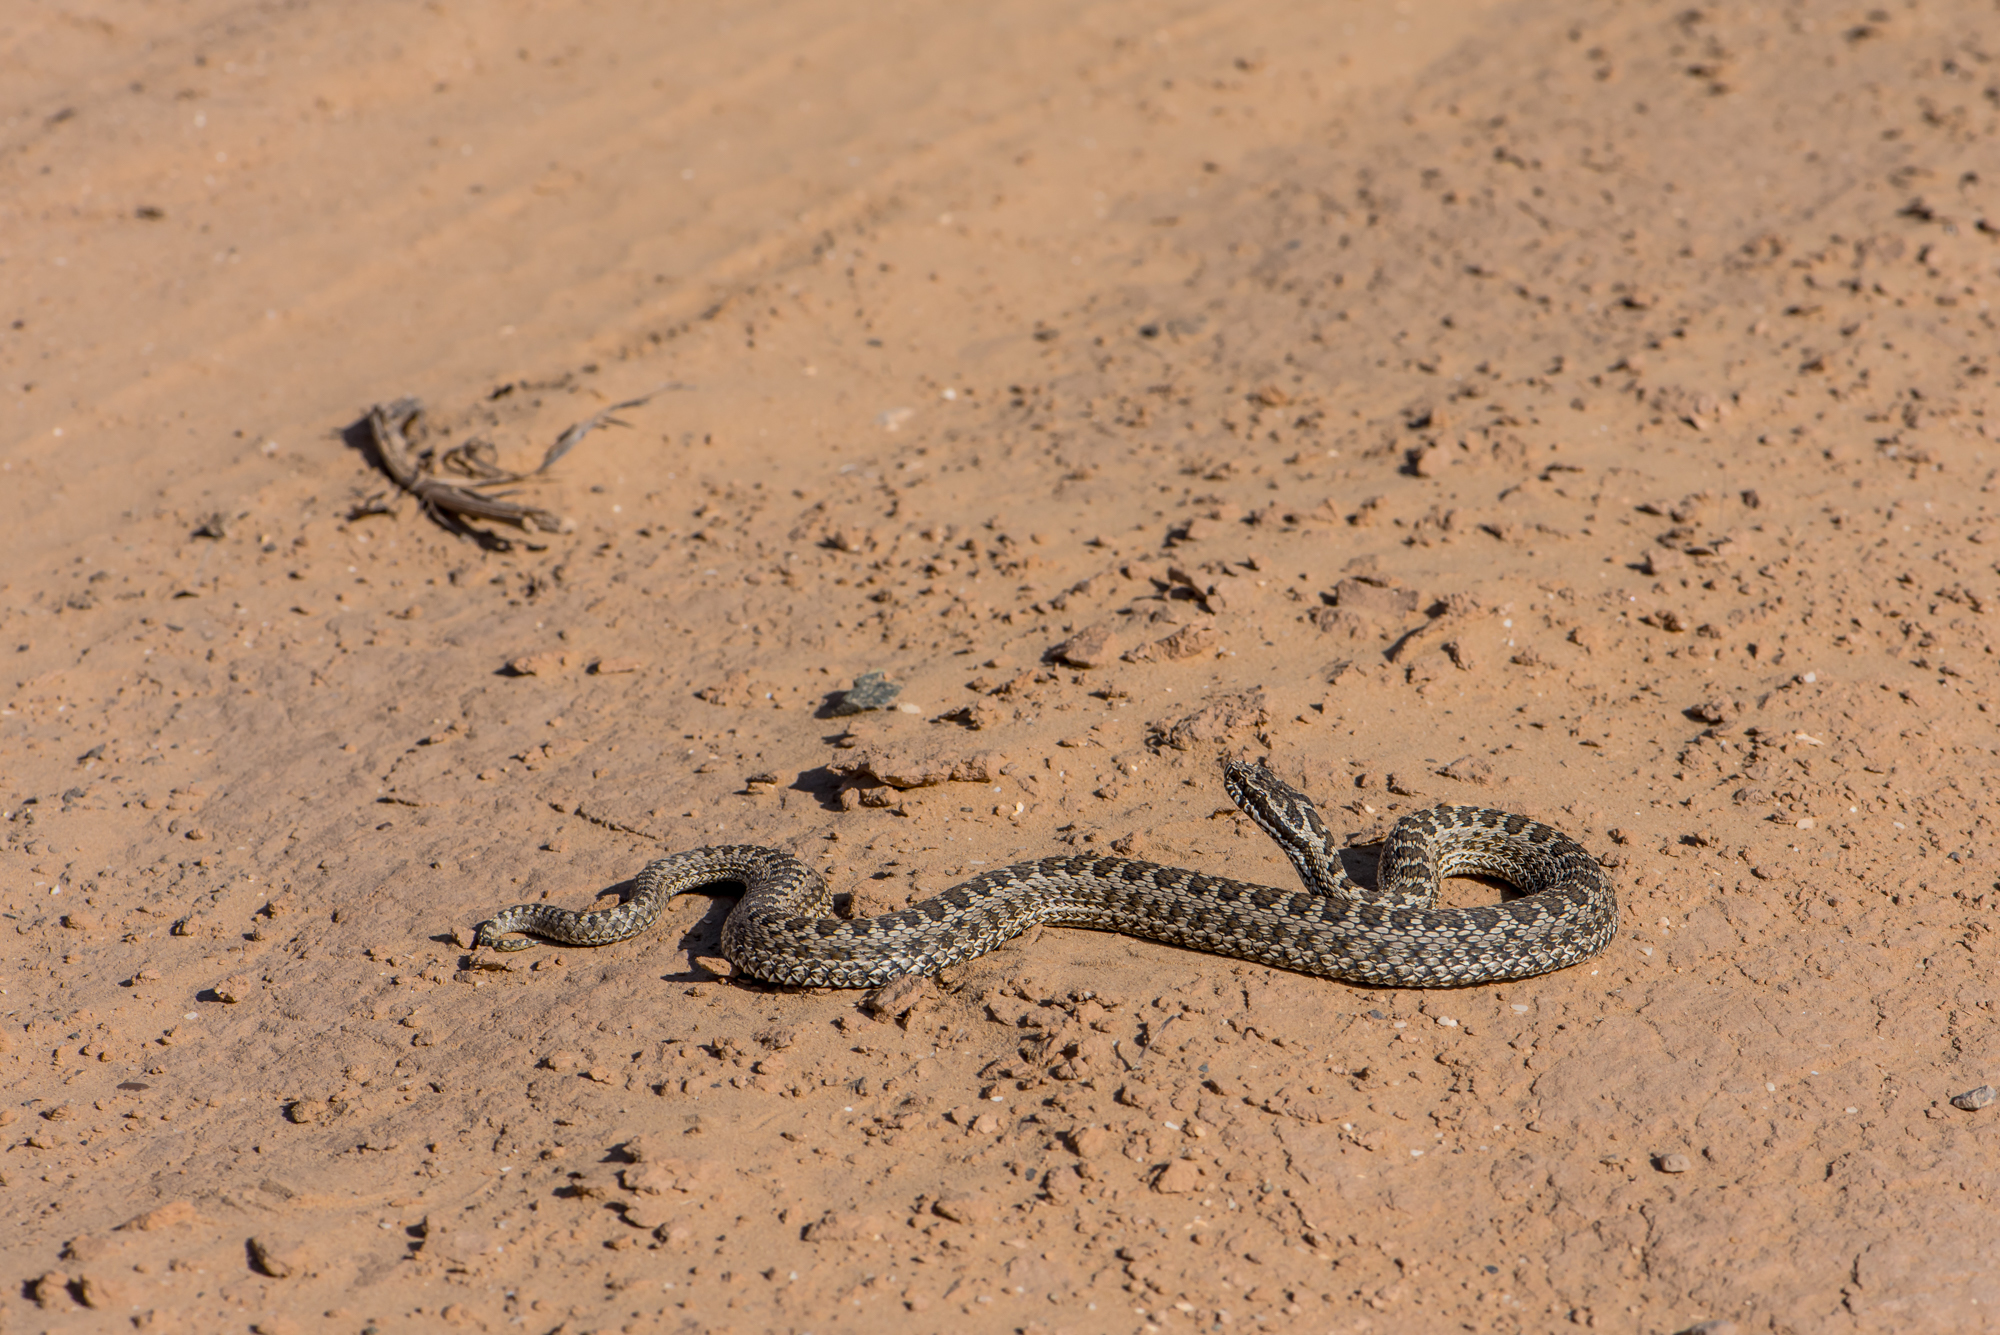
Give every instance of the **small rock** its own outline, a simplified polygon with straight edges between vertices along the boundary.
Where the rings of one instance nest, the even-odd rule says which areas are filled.
[[[901,684],[889,682],[881,671],[871,671],[858,676],[850,689],[842,693],[841,698],[831,706],[829,712],[832,716],[841,717],[885,709],[891,706],[903,688]]]
[[[1089,669],[1105,666],[1116,660],[1120,652],[1120,643],[1115,628],[1107,624],[1100,624],[1076,633],[1050,650],[1049,657],[1074,667]]]
[[[218,998],[224,1003],[235,1004],[251,996],[256,985],[250,976],[237,973],[215,984],[213,989]]]
[[[1740,1327],[1738,1323],[1729,1319],[1711,1319],[1685,1328],[1681,1335],[1739,1335]]]
[[[677,1211],[673,1202],[658,1195],[649,1195],[623,1204],[623,1216],[626,1223],[634,1227],[649,1230],[655,1230],[669,1224]]]
[[[906,975],[871,991],[862,1003],[865,1010],[879,1018],[891,1019],[900,1017],[918,1006],[931,986],[931,978],[927,975]]]
[[[1725,697],[1713,697],[1704,700],[1687,711],[1695,719],[1713,725],[1723,724],[1740,713],[1740,707],[1735,701]]]
[[[1212,626],[1198,623],[1186,626],[1149,646],[1159,658],[1169,662],[1209,654],[1220,642],[1220,635]]]
[[[1684,552],[1670,548],[1656,547],[1649,550],[1643,559],[1644,574],[1655,577],[1686,568],[1689,563],[1689,558]]]
[[[1675,1152],[1655,1156],[1654,1162],[1657,1169],[1662,1172],[1672,1174],[1689,1172],[1693,1166],[1691,1159],[1685,1154]]]
[[[74,1305],[69,1289],[70,1279],[64,1272],[50,1270],[31,1282],[28,1287],[29,1296],[42,1310],[71,1311]]]
[[[990,782],[998,777],[1005,760],[998,752],[982,752],[967,757],[932,743],[914,742],[906,745],[873,746],[857,751],[851,759],[841,759],[831,766],[833,772],[857,787],[866,788],[883,785],[899,790],[928,787],[948,782]],[[868,804],[865,792],[860,801]]]
[[[1964,1111],[1977,1111],[1992,1105],[2000,1095],[1991,1085],[1983,1085],[1979,1087],[1952,1097],[1950,1101],[1953,1106]]]
[[[1416,610],[1421,599],[1415,590],[1391,586],[1386,582],[1363,576],[1338,580],[1333,590],[1335,605],[1340,608],[1401,618]]]
[[[1417,792],[1406,779],[1393,772],[1386,775],[1384,780],[1385,786],[1390,793],[1401,796],[1416,796]]]
[[[306,1246],[301,1240],[270,1235],[259,1235],[249,1239],[247,1244],[251,1260],[257,1269],[267,1276],[282,1279],[301,1273],[310,1268],[310,1256]]]
[[[1154,1191],[1169,1194],[1182,1194],[1197,1191],[1201,1187],[1202,1174],[1199,1166],[1191,1160],[1179,1159],[1171,1162],[1156,1176],[1152,1184]]]
[[[549,1054],[543,1058],[542,1065],[548,1069],[560,1074],[575,1072],[581,1068],[583,1060],[580,1054],[566,1049]]]
[[[990,1221],[997,1213],[995,1204],[991,1199],[976,1193],[951,1192],[940,1196],[932,1205],[932,1212],[941,1217],[958,1223],[973,1224]]]
[[[133,1295],[130,1283],[117,1275],[91,1270],[80,1274],[75,1281],[75,1290],[85,1306],[93,1310],[104,1311],[115,1309],[127,1309],[133,1306]]]
[[[1114,1135],[1108,1128],[1100,1126],[1086,1126],[1073,1131],[1069,1138],[1071,1149],[1081,1159],[1092,1159],[1101,1157],[1114,1149],[1116,1142]]]
[[[644,659],[628,656],[602,657],[591,665],[590,671],[595,675],[609,675],[638,672],[646,665]]]
[[[563,652],[549,651],[519,656],[509,661],[507,667],[511,674],[517,676],[539,676],[546,677],[560,674],[570,666],[570,656]]]

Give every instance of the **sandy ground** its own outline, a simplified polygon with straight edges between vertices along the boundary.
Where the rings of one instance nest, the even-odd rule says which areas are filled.
[[[262,4],[15,4],[0,20],[0,439],[4,439],[4,957],[0,957],[0,1330],[890,1332],[2000,1330],[2000,1112],[1951,1102],[2000,1076],[1995,1020],[1995,316],[2000,286],[2000,17],[1989,3],[1862,6],[1083,4]],[[663,847],[769,843],[825,867],[849,914],[885,911],[1017,858],[1110,851],[1286,885],[1290,867],[1221,792],[1218,758],[1257,755],[1312,794],[1362,866],[1397,815],[1440,800],[1493,804],[1560,824],[1612,870],[1622,930],[1590,963],[1521,983],[1440,993],[1360,989],[1084,930],[1042,930],[889,1001],[731,981],[716,949],[727,898],[677,900],[652,934],[609,948],[471,952],[470,927],[505,902],[611,895]],[[391,498],[353,427],[370,403],[419,394],[432,449],[483,441],[520,466],[570,423],[664,385],[531,488],[573,531],[465,537]],[[899,708],[841,720],[827,703],[868,670],[904,684]]]

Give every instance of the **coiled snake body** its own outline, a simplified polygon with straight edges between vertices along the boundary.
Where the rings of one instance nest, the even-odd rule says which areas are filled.
[[[1301,874],[1304,890],[1284,890],[1131,859],[1094,856],[1052,857],[989,871],[902,911],[852,921],[831,917],[832,893],[818,873],[789,854],[759,846],[704,847],[653,861],[638,874],[631,898],[607,911],[577,912],[545,904],[514,904],[480,925],[476,943],[510,951],[530,944],[500,937],[520,931],[570,944],[603,945],[644,932],[675,895],[728,883],[742,884],[745,893],[722,927],[721,952],[740,972],[775,984],[863,988],[970,960],[1040,923],[1107,930],[1353,983],[1418,987],[1446,987],[1529,977],[1578,963],[1600,951],[1616,933],[1616,894],[1594,859],[1566,834],[1524,817],[1479,807],[1447,806],[1413,813],[1396,822],[1381,850],[1376,887],[1364,887],[1346,876],[1332,838],[1309,799],[1260,765],[1226,762],[1224,784],[1237,805],[1280,844]],[[1496,876],[1527,893],[1504,903],[1456,909],[1434,907],[1441,878],[1469,873]]]

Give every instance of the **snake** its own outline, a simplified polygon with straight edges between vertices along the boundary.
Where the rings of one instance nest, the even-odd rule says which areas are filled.
[[[607,910],[575,911],[544,902],[503,907],[478,926],[473,946],[516,951],[533,943],[520,933],[578,946],[604,946],[639,935],[681,894],[736,885],[743,893],[722,926],[720,950],[738,973],[772,984],[838,988],[874,987],[974,959],[1039,924],[1104,930],[1354,984],[1436,989],[1521,979],[1579,964],[1601,951],[1616,934],[1616,893],[1597,861],[1568,834],[1527,817],[1483,807],[1443,805],[1403,815],[1381,845],[1373,887],[1348,876],[1331,834],[1311,800],[1259,763],[1225,760],[1223,782],[1230,797],[1290,858],[1304,886],[1288,890],[1125,857],[1054,856],[987,871],[900,911],[850,920],[833,916],[833,893],[819,872],[788,852],[757,845],[705,846],[651,861],[635,876],[629,898]],[[1524,893],[1496,904],[1441,909],[1436,902],[1441,880],[1468,873],[1498,878]]]

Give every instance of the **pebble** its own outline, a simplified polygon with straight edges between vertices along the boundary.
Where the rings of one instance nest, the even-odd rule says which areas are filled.
[[[1671,1174],[1685,1173],[1691,1170],[1693,1166],[1691,1159],[1685,1154],[1676,1152],[1655,1156],[1655,1164],[1659,1171]]]
[[[1071,1132],[1070,1143],[1073,1150],[1080,1158],[1088,1159],[1100,1157],[1114,1148],[1115,1137],[1109,1129],[1099,1126],[1087,1126]]]
[[[610,675],[637,672],[645,666],[645,660],[628,656],[609,656],[598,659],[591,668],[593,675]]]
[[[855,679],[854,683],[829,710],[830,716],[841,717],[884,709],[890,706],[903,689],[902,684],[889,682],[881,671],[870,671],[862,674]]]
[[[1088,669],[1106,666],[1115,661],[1124,647],[1114,628],[1106,623],[1081,630],[1049,650],[1048,656],[1074,667]]]
[[[971,1224],[989,1221],[994,1218],[997,1212],[995,1203],[988,1197],[976,1193],[962,1192],[949,1192],[940,1196],[931,1207],[934,1214],[954,1222]]]
[[[1184,1194],[1198,1190],[1201,1185],[1201,1170],[1194,1162],[1184,1159],[1176,1159],[1166,1165],[1153,1181],[1153,1190],[1165,1194]]]
[[[1991,1085],[1984,1085],[1952,1097],[1950,1101],[1953,1106],[1964,1111],[1977,1111],[1992,1105],[2000,1095]]]
[[[247,1243],[251,1259],[256,1268],[267,1276],[281,1279],[290,1277],[308,1268],[310,1259],[304,1244],[298,1240],[259,1235],[250,1238]]]

